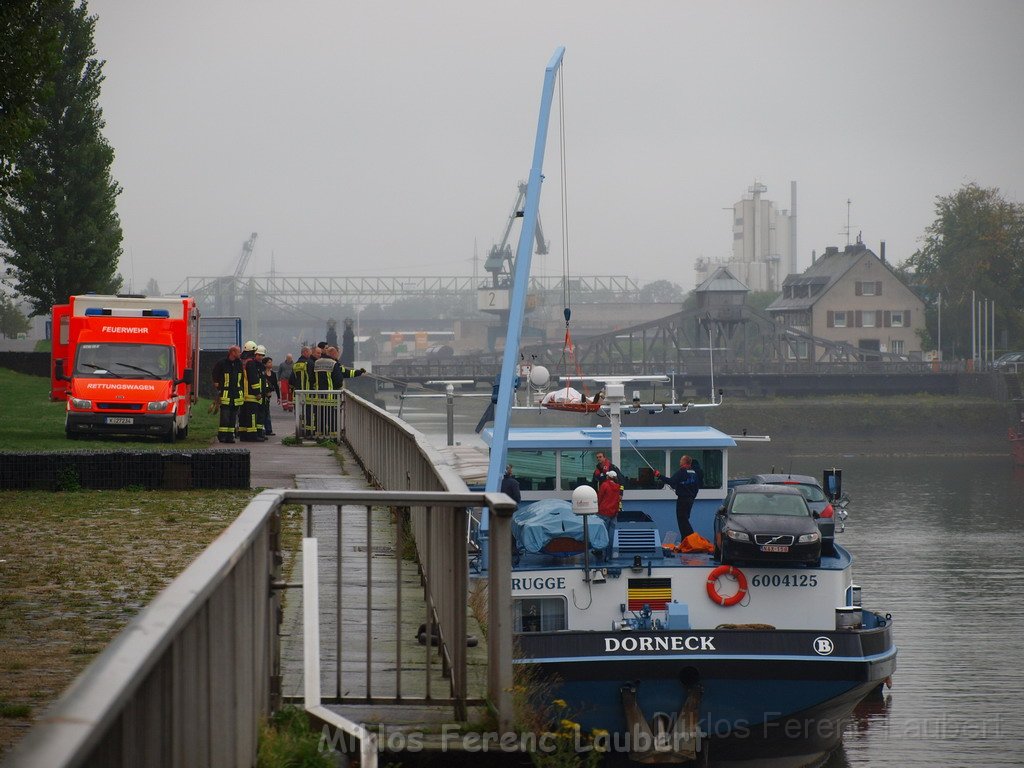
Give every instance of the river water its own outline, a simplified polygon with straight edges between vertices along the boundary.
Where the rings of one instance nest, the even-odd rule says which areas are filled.
[[[825,764],[825,768],[845,768],[849,766],[938,767],[1024,765],[1024,596],[1017,590],[1024,582],[1024,468],[1014,468],[1003,435],[994,435],[992,456],[915,456],[916,447],[894,434],[891,456],[844,454],[841,434],[820,445],[746,444],[730,453],[730,473],[734,476],[772,469],[821,477],[821,469],[835,466],[843,469],[844,489],[851,498],[846,531],[836,538],[855,555],[854,580],[861,586],[864,606],[894,616],[899,656],[892,689],[859,707],[840,747]],[[421,401],[405,415],[438,446],[446,442],[443,400]],[[486,400],[463,401],[456,412],[456,440],[471,444],[479,442],[471,429]],[[928,452],[946,452],[943,446],[926,446]]]

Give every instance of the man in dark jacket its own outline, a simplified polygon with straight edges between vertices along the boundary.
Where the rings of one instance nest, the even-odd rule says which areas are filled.
[[[696,496],[703,484],[703,473],[697,461],[688,455],[684,455],[680,459],[678,471],[669,478],[664,478],[656,473],[656,477],[660,483],[660,487],[667,485],[673,488],[677,497],[676,509],[677,523],[679,527],[681,541],[694,532],[689,517]]]
[[[623,478],[621,470],[615,465],[611,461],[604,452],[598,451],[595,456],[596,462],[596,467],[593,473],[593,480],[595,485],[595,489],[599,490],[602,482],[606,474],[610,471],[614,471],[621,482]]]
[[[510,463],[507,467],[501,482],[500,492],[504,493],[514,500],[518,506],[521,501],[521,492],[519,483],[513,474],[513,467]]]
[[[214,365],[212,376],[215,393],[215,402],[219,403],[219,414],[218,441],[224,443],[234,443],[238,412],[243,402],[242,387],[242,363],[240,359],[241,348],[236,345],[230,347],[226,358],[220,360]]]

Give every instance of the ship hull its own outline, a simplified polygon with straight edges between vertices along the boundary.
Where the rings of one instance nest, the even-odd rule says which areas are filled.
[[[631,720],[622,691],[631,690],[646,725],[665,723],[669,731],[697,684],[700,695],[689,700],[700,730],[698,753],[718,764],[724,761],[757,761],[760,766],[768,755],[781,761],[778,765],[811,765],[840,744],[844,725],[856,705],[895,671],[896,654],[890,621],[874,629],[831,632],[733,629],[678,632],[561,632],[519,636],[523,660],[538,665],[543,679],[553,681],[544,693],[566,701],[569,711],[585,732],[600,728],[609,732],[611,752],[626,756],[642,740],[635,715]],[[647,762],[673,762],[668,754],[648,756]]]

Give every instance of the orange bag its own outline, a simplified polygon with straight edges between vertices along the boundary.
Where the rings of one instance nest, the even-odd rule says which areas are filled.
[[[697,533],[692,533],[685,538],[678,547],[678,551],[683,552],[697,552],[714,553],[714,547],[712,543]]]

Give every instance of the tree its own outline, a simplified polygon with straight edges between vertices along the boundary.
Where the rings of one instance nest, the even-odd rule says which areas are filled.
[[[646,284],[639,290],[639,298],[642,303],[664,303],[673,302],[678,303],[683,301],[685,293],[679,285],[670,281],[664,279],[660,279]]]
[[[0,294],[0,332],[6,338],[15,338],[21,334],[30,331],[31,323],[6,294]]]
[[[104,63],[96,59],[93,39],[96,17],[88,15],[86,3],[76,4],[76,0],[47,0],[42,10],[42,23],[56,30],[61,56],[59,65],[28,110],[40,128],[14,152],[14,163],[20,172],[0,201],[0,239],[5,247],[3,255],[8,264],[4,278],[31,302],[34,314],[42,314],[71,295],[91,291],[107,293],[119,290],[123,279],[116,271],[121,249],[122,232],[115,205],[121,187],[111,177],[113,150],[101,134],[104,124],[98,103]]]
[[[150,296],[157,296],[161,295],[160,289],[158,283],[155,278],[150,278],[147,282],[144,291],[145,295]]]
[[[997,188],[984,188],[970,182],[951,195],[936,197],[936,219],[925,231],[924,246],[910,257],[900,268],[901,277],[918,287],[926,301],[929,333],[933,339],[938,337],[938,298],[941,293],[943,347],[955,356],[970,350],[972,292],[977,297],[995,301],[997,329],[1006,329],[1010,340],[1020,340],[1024,334],[1024,206],[1004,199]]]
[[[0,81],[0,190],[7,190],[19,171],[14,159],[18,150],[40,126],[38,118],[32,113],[31,106],[40,99],[46,83],[53,75],[59,65],[59,54],[56,30],[42,23],[44,9],[52,0],[5,0],[0,6]]]

